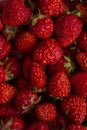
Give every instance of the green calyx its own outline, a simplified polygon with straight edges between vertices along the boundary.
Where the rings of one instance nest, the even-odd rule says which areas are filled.
[[[46,91],[46,87],[43,89],[39,89],[35,87],[34,88],[34,92],[41,93]]]
[[[68,71],[69,76],[71,76],[71,74],[73,74],[75,70],[76,67],[74,63],[69,56],[64,56],[64,59],[68,62],[63,66],[65,67],[69,70]]]

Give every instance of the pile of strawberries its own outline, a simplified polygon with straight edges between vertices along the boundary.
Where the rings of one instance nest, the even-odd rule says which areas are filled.
[[[0,0],[0,130],[87,130],[87,103],[86,99],[87,97],[87,2],[84,0]]]

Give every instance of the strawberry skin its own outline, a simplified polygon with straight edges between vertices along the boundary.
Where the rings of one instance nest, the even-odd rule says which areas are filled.
[[[25,6],[23,0],[18,0],[20,1],[16,0],[11,0],[13,1],[9,0],[8,0],[5,6],[4,7],[3,11],[2,12],[2,23],[9,26],[18,26],[24,24],[26,21],[27,23],[27,21],[30,17],[31,16],[31,12],[30,9]]]
[[[17,96],[15,100],[15,104],[18,109],[22,114],[28,112],[30,109],[31,111],[32,106],[33,106],[37,103],[38,103],[40,99],[39,98],[37,94],[31,90],[29,89],[24,89],[20,91]]]
[[[0,105],[0,117],[4,118],[10,116],[19,116],[20,115],[18,110],[15,108],[13,104],[12,105],[8,103],[9,104],[6,104]]]
[[[87,52],[79,52],[76,57],[80,67],[81,67],[82,70],[87,71]]]
[[[61,106],[60,104],[62,111],[69,120],[70,118],[70,121],[77,124],[81,124],[85,119],[86,115],[86,103],[85,99],[82,98],[76,95],[71,95],[65,98],[61,101]]]
[[[87,98],[87,72],[78,72],[74,74],[71,78],[71,84],[73,88],[78,95],[82,97]]]
[[[86,130],[87,128],[87,126],[79,125],[73,124],[71,124],[67,126],[65,130]]]
[[[0,104],[4,104],[12,100],[14,97],[16,93],[16,89],[12,86],[10,84],[4,83],[0,83]]]
[[[59,72],[55,73],[52,77],[49,82],[49,86],[48,84],[49,87],[49,91],[51,95],[57,98],[62,98],[66,96],[70,93],[70,82],[68,76],[63,72]]]
[[[41,12],[42,13],[48,16],[56,16],[60,15],[64,13],[66,9],[66,7],[63,1],[61,0],[43,0],[45,1],[41,0],[39,1],[39,5]]]
[[[36,48],[34,52],[34,55],[33,56],[35,61],[39,62],[41,65],[51,65],[56,63],[62,58],[63,54],[62,50],[60,46],[56,40],[52,38],[49,38],[45,40],[40,43],[39,44]]]
[[[31,124],[27,129],[28,130],[50,130],[47,124],[42,122],[35,122]]]
[[[35,112],[37,117],[40,121],[45,122],[47,123],[52,121],[52,120],[56,118],[57,114],[56,106],[53,104],[49,102],[44,102],[46,103],[38,104],[36,107]]]
[[[17,117],[14,117],[10,116],[12,117],[7,117],[4,122],[4,128],[12,130],[14,129],[15,130],[24,130],[25,128],[25,123],[22,119]],[[2,130],[3,130],[3,129],[2,128]]]
[[[26,54],[32,51],[34,48],[36,44],[37,40],[34,35],[30,33],[27,31],[26,32],[22,32],[17,38],[15,46],[16,46],[16,48],[24,54]]]
[[[81,51],[86,52],[87,50],[87,31],[82,31],[78,38],[77,39],[77,46]]]
[[[59,18],[55,19],[54,24],[54,33],[56,34],[58,42],[59,42],[62,47],[66,47],[72,44],[76,39],[80,33],[82,29],[82,23],[78,17],[76,15],[72,14],[67,14],[69,15],[60,16]]]
[[[38,65],[40,64],[35,64],[31,69],[30,76],[30,80],[33,88],[38,92],[42,91],[46,88],[47,78],[45,71],[42,66]]]
[[[0,65],[0,82],[3,82],[7,80],[7,75],[5,69],[4,70],[3,66]]]
[[[10,43],[6,41],[4,37],[1,35],[0,36],[0,60],[1,60],[7,56],[11,51],[11,47],[12,48]]]
[[[43,18],[39,18],[37,17],[36,23],[33,24],[34,21],[32,21],[29,25],[29,29],[31,33],[32,33],[37,37],[41,39],[45,39],[51,36],[51,35],[53,31],[53,20],[52,22],[51,18],[47,17]],[[43,15],[42,17],[44,17]]]

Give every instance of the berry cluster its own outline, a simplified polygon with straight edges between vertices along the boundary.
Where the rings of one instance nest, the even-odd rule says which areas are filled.
[[[87,104],[86,100],[87,96],[87,2],[84,0],[0,0],[0,130],[87,130]]]

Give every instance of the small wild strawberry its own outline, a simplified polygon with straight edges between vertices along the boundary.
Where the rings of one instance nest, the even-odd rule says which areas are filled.
[[[44,40],[41,42],[39,44],[36,48],[34,52],[34,55],[33,56],[35,61],[39,62],[41,65],[51,65],[56,63],[62,58],[63,54],[62,50],[59,44],[56,40],[52,38],[47,38],[49,39]]]
[[[66,96],[70,93],[70,82],[68,76],[63,72],[58,72],[54,74],[50,80],[49,83],[48,87],[50,88],[48,88],[50,93],[53,97],[59,98],[62,98]]]
[[[30,33],[27,31],[25,32],[23,32],[17,37],[15,47],[16,45],[16,48],[24,54],[27,54],[31,52],[34,48],[36,44],[37,40],[34,35]]]
[[[47,123],[52,121],[52,120],[56,118],[57,114],[57,110],[55,105],[49,102],[44,103],[40,104],[37,105],[35,110],[36,114],[37,117],[40,121],[45,122]]]
[[[61,101],[61,107],[62,111],[67,118],[72,122],[77,124],[81,124],[85,119],[86,115],[86,103],[85,99],[80,97],[76,95],[71,95],[69,96],[68,96]]]

